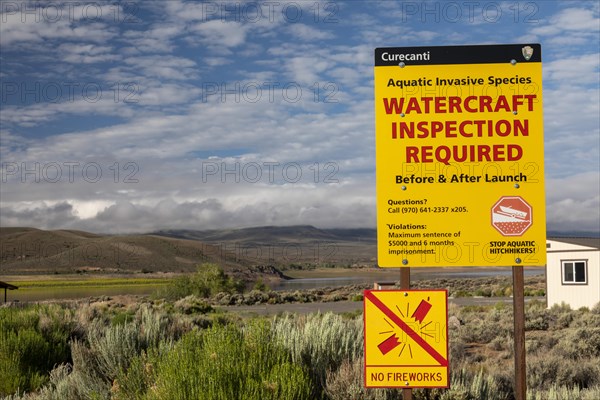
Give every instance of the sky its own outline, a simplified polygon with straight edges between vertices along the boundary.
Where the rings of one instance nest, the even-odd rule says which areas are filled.
[[[345,1],[187,2],[175,1],[76,2],[1,1],[0,13],[0,226],[25,226],[43,229],[77,229],[100,233],[132,233],[166,229],[216,229],[271,225],[313,225],[320,228],[376,227],[375,150],[373,88],[374,49],[378,47],[435,46],[518,43],[542,43],[543,76],[546,208],[548,230],[600,231],[600,3],[596,1],[484,1],[431,2]]]

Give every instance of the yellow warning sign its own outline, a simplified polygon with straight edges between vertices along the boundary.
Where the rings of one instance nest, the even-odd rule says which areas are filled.
[[[444,388],[449,387],[447,317],[447,290],[402,290],[384,291],[365,290],[364,295],[364,323],[365,387]]]
[[[381,267],[546,265],[546,240],[541,48],[539,44],[510,45],[376,48],[374,74],[375,96],[378,263]],[[525,206],[499,208],[498,203],[506,198],[520,198]]]

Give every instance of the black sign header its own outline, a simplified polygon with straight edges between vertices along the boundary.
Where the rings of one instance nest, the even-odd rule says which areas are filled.
[[[396,66],[402,63],[406,65],[432,65],[455,64],[475,64],[510,63],[512,59],[518,62],[541,62],[541,44],[504,44],[502,45],[486,45],[452,46],[405,47],[375,48],[375,66]]]

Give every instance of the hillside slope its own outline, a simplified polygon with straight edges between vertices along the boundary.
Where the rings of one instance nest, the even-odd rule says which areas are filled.
[[[196,240],[189,240],[150,235],[99,235],[86,232],[67,230],[48,231],[31,228],[0,228],[0,275],[23,274],[73,273],[79,272],[98,273],[174,272],[183,272],[194,271],[197,265],[206,262],[221,263],[227,272],[252,279],[257,274],[277,275],[277,270],[258,265],[250,260],[245,260],[222,246],[204,243]]]
[[[154,235],[197,240],[229,249],[244,258],[260,263],[272,263],[276,265],[285,266],[293,264],[334,264],[342,266],[349,266],[357,264],[369,266],[375,265],[376,259],[376,230],[367,228],[359,229],[321,229],[308,225],[297,226],[270,226],[223,230],[162,230],[151,233]]]

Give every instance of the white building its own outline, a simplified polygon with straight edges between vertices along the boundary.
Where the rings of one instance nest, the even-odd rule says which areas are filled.
[[[546,267],[547,301],[548,307],[565,302],[574,310],[584,306],[590,308],[600,302],[600,238],[547,238],[547,263]]]

